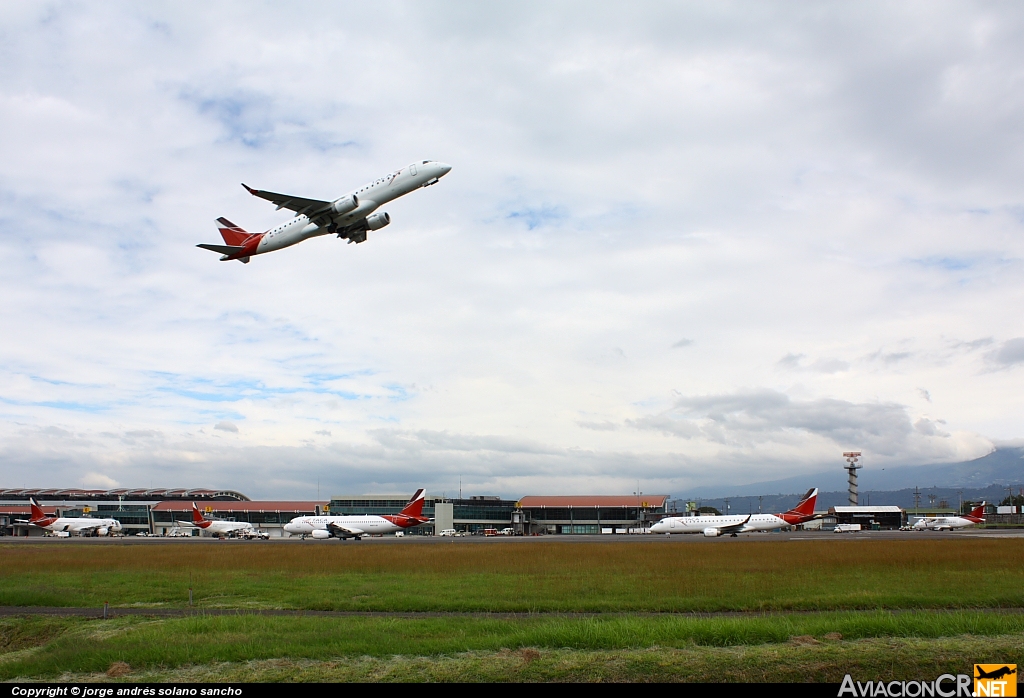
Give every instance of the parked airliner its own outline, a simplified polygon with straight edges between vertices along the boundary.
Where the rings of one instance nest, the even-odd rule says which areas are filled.
[[[333,537],[342,539],[353,538],[359,541],[363,535],[388,533],[399,531],[431,521],[422,516],[425,490],[419,488],[399,514],[393,515],[375,515],[355,516],[351,515],[331,516],[298,516],[283,526],[283,530],[291,535],[311,536],[315,539],[327,539]]]
[[[933,530],[937,531],[961,528],[985,522],[984,510],[987,503],[984,502],[973,509],[969,514],[961,516],[939,517],[923,517],[913,524],[913,529],[918,530]]]
[[[771,530],[799,524],[814,519],[814,506],[818,492],[816,488],[807,492],[794,508],[784,513],[776,514],[750,514],[746,515],[671,517],[663,519],[651,527],[652,533],[678,534],[691,533],[701,533],[707,537],[715,537],[723,535],[735,536],[740,533]]]
[[[366,241],[368,231],[378,230],[390,224],[390,214],[376,211],[379,207],[417,189],[435,184],[451,170],[451,166],[441,162],[425,160],[409,165],[356,189],[333,201],[316,200],[253,189],[244,184],[242,186],[253,195],[276,204],[278,210],[284,208],[295,212],[295,217],[286,223],[262,233],[249,233],[223,217],[216,219],[225,245],[199,243],[198,247],[220,253],[222,261],[237,260],[247,264],[252,256],[282,249],[316,236],[335,234],[340,238],[347,238],[350,243],[360,243]]]
[[[59,517],[47,515],[33,498],[30,498],[31,517],[28,521],[18,520],[56,533],[65,533],[69,535],[92,536],[105,536],[121,530],[121,524],[118,520],[110,518]]]
[[[248,522],[238,522],[206,519],[199,510],[195,502],[192,502],[192,520],[188,522],[176,521],[177,524],[189,527],[196,527],[209,535],[222,537],[231,534],[243,535],[254,534],[255,530],[252,524]]]

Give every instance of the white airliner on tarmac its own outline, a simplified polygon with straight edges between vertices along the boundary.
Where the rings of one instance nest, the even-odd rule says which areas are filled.
[[[385,212],[376,212],[379,207],[421,187],[431,186],[452,169],[450,165],[436,161],[424,160],[404,167],[348,193],[333,201],[315,200],[254,189],[242,184],[251,194],[276,204],[278,210],[283,208],[296,212],[293,219],[271,230],[261,233],[249,233],[223,217],[216,220],[225,245],[199,243],[198,247],[221,253],[221,261],[238,260],[247,264],[252,256],[282,249],[316,236],[335,234],[351,243],[361,243],[367,239],[367,232],[381,229],[390,223],[390,216]]]
[[[690,534],[701,533],[707,537],[715,537],[723,535],[735,536],[740,533],[771,530],[802,523],[814,519],[814,506],[818,492],[816,488],[807,492],[796,507],[784,513],[776,514],[752,514],[746,515],[674,517],[665,518],[651,527],[652,533],[679,534]]]
[[[923,517],[913,524],[913,530],[931,530],[940,531],[966,527],[980,523],[985,523],[984,510],[987,503],[984,502],[972,510],[969,514],[961,516],[941,517]]]
[[[110,518],[97,518],[77,517],[71,518],[51,516],[47,515],[33,498],[30,498],[31,518],[27,521],[19,519],[19,522],[30,524],[58,534],[86,536],[105,536],[121,530],[121,524],[118,520]]]
[[[256,536],[256,530],[250,522],[241,522],[214,520],[206,519],[199,510],[195,502],[192,502],[192,521],[176,521],[177,525],[202,529],[200,535],[204,533],[214,536],[223,537],[229,534],[248,536]]]
[[[291,535],[311,536],[315,539],[327,539],[333,537],[342,539],[353,538],[359,541],[363,535],[391,533],[429,522],[431,520],[422,516],[425,490],[419,488],[399,514],[392,515],[338,516],[298,516],[283,526],[283,530]]]

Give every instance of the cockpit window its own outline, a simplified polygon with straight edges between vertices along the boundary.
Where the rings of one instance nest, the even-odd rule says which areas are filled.
[[[431,161],[428,160],[424,160],[422,164],[427,164]]]

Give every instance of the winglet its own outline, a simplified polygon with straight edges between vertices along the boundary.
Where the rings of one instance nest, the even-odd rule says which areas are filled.
[[[257,190],[251,188],[244,183],[240,183],[249,193],[253,195],[257,195]]]

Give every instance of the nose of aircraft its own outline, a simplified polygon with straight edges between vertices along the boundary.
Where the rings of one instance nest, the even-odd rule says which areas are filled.
[[[440,176],[447,174],[452,168],[452,166],[446,163],[440,162],[437,164],[440,168]]]

